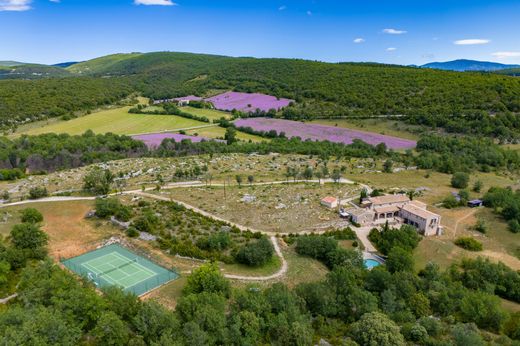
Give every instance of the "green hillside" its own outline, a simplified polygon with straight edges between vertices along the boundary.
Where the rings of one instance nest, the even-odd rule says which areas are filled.
[[[74,64],[66,68],[69,72],[77,74],[91,74],[102,73],[106,72],[116,64],[129,59],[140,56],[142,53],[129,53],[127,54],[114,54]]]
[[[0,61],[0,67],[4,66],[6,67],[8,67],[20,65],[26,64],[25,63],[14,61]]]
[[[471,133],[509,140],[520,137],[520,121],[516,120],[520,107],[520,79],[489,73],[461,73],[391,65],[352,63],[328,63],[291,59],[232,58],[223,56],[183,53],[158,52],[143,54],[138,53],[110,55],[70,66],[65,70],[77,75],[89,74],[93,77],[81,83],[92,84],[91,91],[95,90],[99,79],[104,79],[103,85],[113,85],[110,94],[127,94],[131,91],[156,99],[192,94],[202,95],[215,90],[233,90],[247,92],[260,92],[295,99],[298,103],[282,112],[285,118],[294,119],[381,116],[397,116],[404,121],[433,128],[441,127],[455,133]],[[4,120],[16,118],[24,119],[28,113],[32,119],[39,114],[27,109],[25,92],[31,90],[35,103],[62,108],[46,91],[48,87],[61,99],[70,92],[61,88],[76,83],[72,81],[58,83],[61,87],[51,87],[51,83],[37,81],[23,85],[10,102],[13,106],[3,113]],[[90,100],[80,100],[74,95],[75,109],[93,103],[90,93],[81,93]],[[43,115],[52,116],[48,109],[41,109]],[[13,88],[0,83],[0,96],[3,88]],[[93,102],[105,103],[111,97]],[[46,98],[45,102],[37,102],[39,97]]]
[[[24,65],[8,66],[0,66],[0,79],[36,79],[56,77],[66,77],[71,75],[70,73],[62,68],[58,67],[38,64],[22,64]]]

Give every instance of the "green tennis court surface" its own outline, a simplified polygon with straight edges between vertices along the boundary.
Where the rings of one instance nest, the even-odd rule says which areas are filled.
[[[177,278],[177,274],[158,265],[116,244],[113,244],[87,253],[77,257],[62,261],[65,266],[76,273],[87,278],[95,283],[97,287],[113,286],[117,286],[128,292],[131,292],[137,295],[141,295],[167,282]]]

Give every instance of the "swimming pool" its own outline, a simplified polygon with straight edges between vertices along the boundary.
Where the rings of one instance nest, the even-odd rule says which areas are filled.
[[[373,259],[365,259],[364,262],[364,264],[367,269],[371,269],[375,267],[380,265],[381,264],[377,261]]]

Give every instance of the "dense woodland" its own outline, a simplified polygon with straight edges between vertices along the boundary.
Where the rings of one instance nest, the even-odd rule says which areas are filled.
[[[65,115],[72,116],[78,111],[87,112],[103,106],[113,105],[132,94],[133,88],[121,79],[91,78],[77,78],[54,78],[35,80],[0,80],[0,129],[10,129],[21,123]]]
[[[215,264],[205,264],[190,274],[174,313],[153,302],[144,302],[115,288],[108,288],[100,296],[88,280],[80,280],[46,258],[47,235],[39,228],[43,217],[34,209],[22,210],[21,223],[14,226],[8,240],[0,242],[0,290],[3,295],[15,292],[19,295],[8,304],[0,306],[0,342],[5,345],[256,345],[264,344],[283,345],[311,345],[323,339],[336,345],[367,345],[392,346],[407,345],[518,345],[520,341],[520,313],[511,314],[502,309],[498,295],[518,302],[520,275],[502,266],[480,259],[464,261],[443,272],[434,263],[415,274],[409,248],[401,247],[402,240],[394,239],[389,250],[388,265],[366,270],[359,254],[352,250],[341,249],[333,236],[303,236],[296,239],[297,253],[324,261],[331,270],[323,281],[299,284],[293,290],[278,282],[266,288],[235,288],[224,278]]]
[[[109,56],[69,67],[73,73],[75,68],[94,77],[50,78],[32,81],[0,81],[0,120],[11,127],[22,120],[58,116],[80,110],[87,111],[103,105],[113,103],[127,96],[132,92],[138,92],[150,98],[160,99],[191,94],[204,95],[220,90],[233,90],[247,92],[260,92],[293,99],[297,101],[295,105],[284,110],[280,116],[291,119],[389,115],[398,116],[411,123],[444,128],[449,132],[468,133],[497,137],[503,140],[517,140],[520,126],[513,115],[520,112],[520,79],[496,74],[472,73],[462,73],[379,64],[325,63],[301,60],[240,58],[184,53],[126,54],[115,58]]]
[[[24,136],[11,140],[0,136],[0,167],[9,172],[27,171],[31,173],[50,172],[58,170],[78,167],[94,163],[130,157],[136,157],[145,155],[149,152],[144,144],[129,137],[110,134],[96,135],[89,130],[82,135],[78,136],[71,136],[67,134],[46,134],[35,136]]]

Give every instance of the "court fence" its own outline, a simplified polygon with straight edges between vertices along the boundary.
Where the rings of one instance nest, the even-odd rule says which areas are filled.
[[[101,288],[110,286],[114,286],[114,283],[107,280],[102,275],[97,275],[82,264],[111,253],[116,252],[131,261],[137,260],[139,264],[155,273],[155,275],[141,282],[123,289],[138,296],[142,295],[170,281],[178,278],[179,276],[176,272],[167,269],[149,260],[126,249],[118,244],[113,244],[92,251],[79,256],[61,261],[63,265],[75,273],[92,281],[97,287]]]

